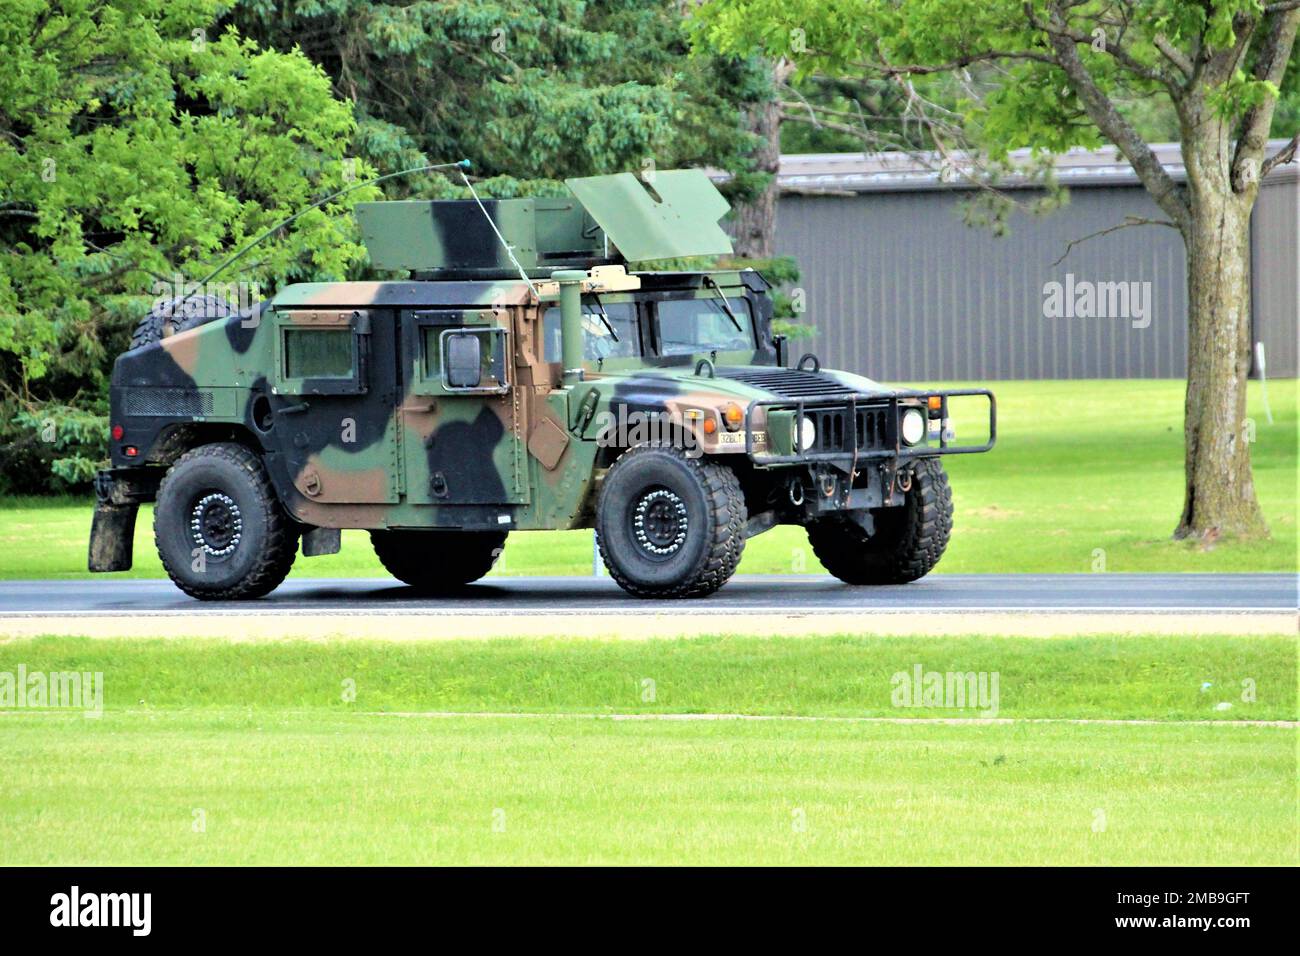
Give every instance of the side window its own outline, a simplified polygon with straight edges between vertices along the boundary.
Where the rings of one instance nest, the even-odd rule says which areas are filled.
[[[442,388],[450,392],[502,393],[509,389],[506,370],[507,338],[506,331],[498,327],[477,327],[459,326],[439,330],[436,341],[431,334],[437,327],[427,329],[425,335],[426,356],[435,353],[440,361]]]
[[[609,358],[635,357],[641,354],[636,304],[631,302],[612,303],[603,301],[605,316],[593,300],[583,299],[583,325],[584,359],[592,361]],[[549,362],[561,362],[561,327],[559,306],[551,306],[543,314],[543,360]],[[609,328],[605,323],[604,318],[608,318]]]
[[[276,325],[276,388],[283,394],[360,394],[366,392],[365,365],[370,328],[368,312],[353,311],[349,312],[295,312],[275,313],[273,319]]]
[[[355,371],[355,360],[351,330],[346,328],[314,329],[289,327],[284,330],[284,376],[288,379],[352,379]]]
[[[409,383],[408,389],[415,394],[440,394],[464,392],[501,393],[508,389],[509,340],[506,330],[499,325],[497,315],[489,310],[452,310],[421,310],[405,314],[403,321]]]

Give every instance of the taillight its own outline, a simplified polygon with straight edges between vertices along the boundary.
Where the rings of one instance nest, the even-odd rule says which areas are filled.
[[[138,456],[138,448],[135,446],[126,446],[123,451],[124,455],[129,458],[133,458]]]
[[[119,441],[124,437],[124,430],[123,426],[119,424],[116,424],[112,426],[111,432],[112,440]]]

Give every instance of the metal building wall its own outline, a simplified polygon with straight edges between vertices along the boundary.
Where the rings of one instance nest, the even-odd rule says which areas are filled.
[[[1265,344],[1267,373],[1271,377],[1294,377],[1300,374],[1300,275],[1300,170],[1293,168],[1283,170],[1283,175],[1266,180],[1261,187],[1252,221],[1252,301],[1255,338]]]
[[[804,320],[816,328],[816,337],[795,342],[791,351],[815,351],[825,363],[887,381],[1179,377],[1186,371],[1185,268],[1180,237],[1170,228],[1151,226],[1128,228],[1078,244],[1059,265],[1054,265],[1070,241],[1118,224],[1128,215],[1164,218],[1139,185],[1073,187],[1068,206],[1046,216],[1014,215],[1007,235],[997,238],[985,227],[963,225],[960,204],[970,194],[951,191],[888,191],[819,196],[784,194],[777,211],[777,252],[798,258],[807,309]],[[1045,283],[1066,281],[1069,273],[1078,281],[1150,283],[1150,326],[1138,329],[1128,318],[1044,318]],[[1269,315],[1270,339],[1295,333],[1295,298],[1260,296]],[[1269,341],[1269,375],[1286,375],[1285,350]],[[1277,255],[1286,256],[1286,225],[1268,222],[1259,228],[1284,231]],[[1289,248],[1295,270],[1295,225],[1290,225]]]

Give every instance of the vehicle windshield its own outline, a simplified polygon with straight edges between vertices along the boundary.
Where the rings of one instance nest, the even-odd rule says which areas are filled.
[[[657,303],[659,351],[664,355],[692,354],[701,352],[750,350],[754,348],[752,317],[747,300],[740,297],[730,297],[725,300],[736,320],[724,309],[721,296],[716,297],[664,300]]]
[[[603,303],[604,315],[594,299],[583,297],[583,345],[584,359],[592,361],[611,358],[635,357],[641,354],[635,303]],[[561,323],[559,306],[553,306],[545,310],[543,318],[544,360],[550,362],[561,362]]]

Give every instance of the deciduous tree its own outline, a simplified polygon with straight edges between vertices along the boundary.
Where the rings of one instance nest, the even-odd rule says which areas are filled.
[[[742,55],[794,56],[803,70],[895,80],[917,96],[915,78],[944,74],[958,79],[970,93],[959,111],[932,109],[925,118],[935,146],[947,151],[958,134],[996,161],[1019,146],[1054,152],[1111,142],[1121,151],[1166,218],[1158,221],[1181,234],[1187,258],[1189,350],[1185,414],[1185,503],[1175,536],[1267,533],[1253,487],[1246,420],[1246,384],[1251,352],[1249,313],[1249,222],[1263,175],[1295,154],[1298,138],[1270,156],[1267,144],[1281,89],[1296,82],[1292,52],[1300,19],[1300,0],[713,0],[698,11],[700,35],[714,48]],[[1144,96],[1166,104],[1176,116],[1187,182],[1177,183],[1147,144],[1121,106]],[[970,80],[972,69],[994,69],[999,82],[983,89]]]

